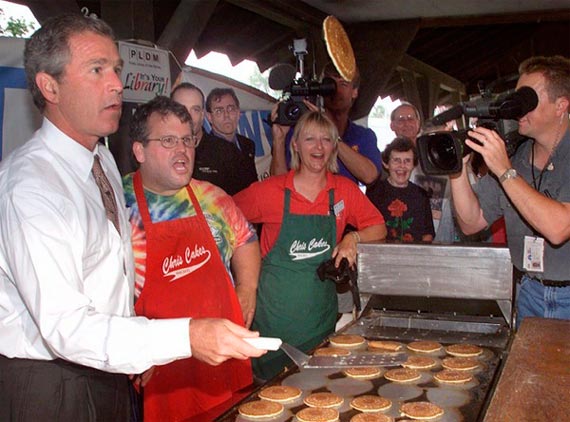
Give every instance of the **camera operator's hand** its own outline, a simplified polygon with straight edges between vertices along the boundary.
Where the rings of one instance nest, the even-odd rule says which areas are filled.
[[[273,107],[271,112],[272,132],[272,158],[270,166],[270,175],[277,175],[284,174],[288,171],[286,161],[286,151],[285,153],[286,136],[291,127],[275,123],[278,115],[278,107],[281,102],[277,102]]]
[[[483,127],[478,127],[468,132],[468,135],[479,142],[479,143],[473,141],[469,139],[466,140],[466,144],[475,151],[481,154],[490,171],[494,174],[499,177],[508,169],[512,167],[511,162],[507,154],[505,142],[495,131],[487,129]]]
[[[303,99],[303,102],[306,106],[309,111],[316,112],[322,112],[322,110],[314,104],[311,102],[305,99]]]
[[[281,125],[276,122],[278,115],[278,107],[281,102],[277,102],[273,107],[271,111],[271,120],[272,124],[271,126],[272,130],[273,142],[278,141],[278,142],[282,140],[284,142],[287,134],[291,126]]]

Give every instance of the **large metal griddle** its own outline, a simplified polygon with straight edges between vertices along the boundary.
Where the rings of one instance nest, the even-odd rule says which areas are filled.
[[[367,304],[359,318],[335,334],[359,334],[370,340],[392,340],[408,343],[415,340],[437,341],[445,345],[460,343],[472,343],[485,348],[485,358],[481,370],[476,371],[474,385],[468,388],[469,401],[451,410],[444,420],[479,421],[483,418],[510,346],[513,317],[512,313],[513,291],[512,268],[508,249],[479,244],[458,246],[375,243],[359,244],[358,264],[360,292]],[[288,384],[301,370],[293,365],[264,385],[259,387],[243,400],[218,418],[218,422],[243,421],[237,410],[240,403],[256,399],[259,389],[273,384]],[[452,386],[443,387],[431,379],[429,374],[426,382],[417,385],[424,390],[422,395],[406,401],[429,400],[428,394],[439,388],[438,394],[457,394],[452,391],[465,388]],[[305,406],[300,402],[287,409],[287,415],[278,421],[295,422],[294,414]],[[368,393],[375,394],[389,383],[384,377],[372,381],[372,387]],[[347,422],[358,412],[344,408],[339,421]],[[345,375],[340,372],[328,375],[332,382]],[[440,360],[446,355],[443,351],[432,355]],[[317,387],[315,391],[327,391],[326,387]],[[441,366],[430,372],[441,370]]]

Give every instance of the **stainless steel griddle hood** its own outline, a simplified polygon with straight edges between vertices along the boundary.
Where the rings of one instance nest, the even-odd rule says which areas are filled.
[[[444,345],[459,343],[471,343],[482,347],[481,368],[474,373],[474,380],[463,385],[453,386],[440,385],[433,379],[434,373],[442,369],[441,362],[446,356],[444,349],[430,355],[438,361],[437,367],[422,372],[422,379],[413,385],[400,385],[392,383],[382,377],[368,381],[350,380],[341,371],[322,375],[319,370],[299,368],[293,365],[265,385],[290,385],[300,387],[304,396],[317,391],[330,391],[344,396],[346,404],[339,409],[341,422],[348,422],[357,412],[348,405],[351,398],[363,394],[377,394],[391,399],[394,403],[388,414],[399,419],[398,408],[403,402],[428,400],[445,407],[444,421],[481,421],[500,372],[503,360],[508,352],[512,330],[512,307],[513,291],[512,268],[508,249],[486,245],[429,245],[366,243],[359,244],[358,267],[358,284],[364,300],[370,297],[365,309],[357,320],[348,325],[335,334],[359,334],[370,340],[395,340],[406,344],[418,340],[437,341]],[[295,414],[306,405],[300,401],[286,406],[284,414],[272,420],[276,422],[296,421]],[[239,403],[217,419],[221,422],[245,422],[238,412]],[[258,389],[242,401],[257,400]],[[404,349],[410,356],[415,353]]]
[[[496,304],[498,309],[494,316],[500,313],[507,324],[512,327],[513,282],[512,277],[512,266],[508,249],[504,247],[496,247],[488,245],[437,245],[373,243],[363,243],[358,246],[358,284],[362,294],[380,295],[384,297],[411,297],[424,298],[425,306],[438,309],[449,314],[470,312],[470,308],[476,308],[475,313],[493,312],[492,306],[488,306],[489,301]],[[440,304],[434,298],[442,298]]]

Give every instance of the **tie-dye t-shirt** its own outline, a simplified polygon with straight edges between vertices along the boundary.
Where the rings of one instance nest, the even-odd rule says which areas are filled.
[[[256,232],[230,197],[221,189],[207,182],[192,179],[190,185],[199,202],[200,206],[209,226],[227,270],[231,278],[230,261],[235,249],[244,244],[257,240]],[[144,284],[146,268],[146,236],[135,195],[133,185],[132,173],[123,177],[123,184],[125,196],[132,232],[132,243],[135,260],[136,277],[135,282],[135,297],[139,296]],[[152,221],[157,222],[167,221],[196,215],[195,210],[185,188],[172,196],[157,195],[145,189],[145,194]]]

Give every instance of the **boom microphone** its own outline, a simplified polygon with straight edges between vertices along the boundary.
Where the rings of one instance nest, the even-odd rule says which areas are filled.
[[[433,125],[438,126],[455,119],[461,116],[500,120],[501,119],[510,119],[517,120],[536,108],[538,104],[538,97],[534,89],[527,86],[523,86],[513,93],[495,100],[487,99],[481,99],[470,102],[461,103],[442,113],[431,119]]]
[[[441,126],[449,121],[457,119],[463,115],[463,108],[462,104],[458,104],[443,112],[433,117],[430,121],[433,126]]]
[[[295,77],[296,73],[295,67],[289,64],[276,64],[272,69],[269,75],[268,82],[271,89],[276,90],[282,90],[286,88],[291,84]]]

